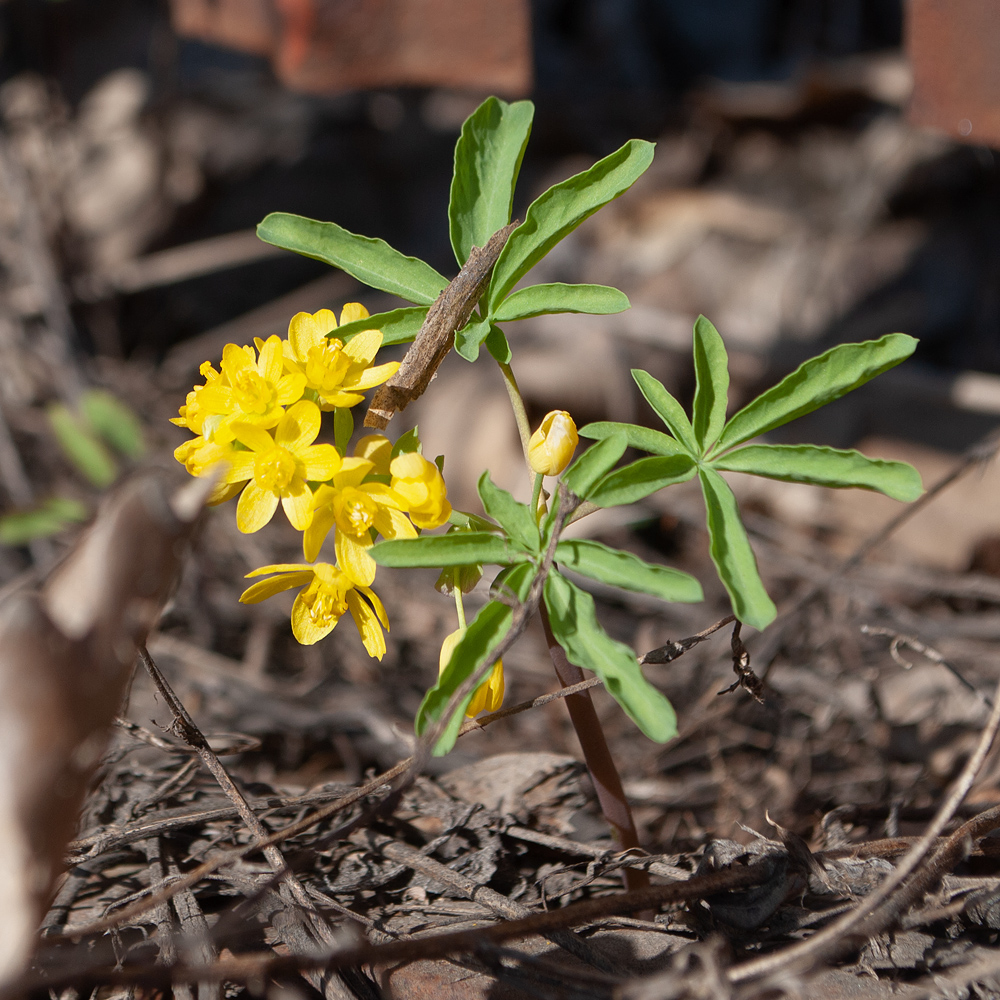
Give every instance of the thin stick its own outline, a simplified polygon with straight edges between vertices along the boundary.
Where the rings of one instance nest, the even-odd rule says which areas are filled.
[[[740,983],[782,971],[802,972],[810,966],[852,947],[859,938],[866,939],[880,932],[896,915],[891,909],[878,912],[934,848],[936,840],[952,817],[971,787],[991,747],[1000,726],[1000,683],[994,697],[994,707],[974,753],[970,757],[952,790],[923,835],[876,890],[862,900],[859,905],[808,939],[783,950],[742,963],[729,970],[728,977],[731,983]]]

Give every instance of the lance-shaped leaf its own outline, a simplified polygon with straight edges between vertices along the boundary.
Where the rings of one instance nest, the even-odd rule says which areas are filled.
[[[572,663],[595,673],[622,708],[648,737],[659,742],[664,742],[677,735],[676,716],[668,700],[644,678],[634,653],[630,648],[608,636],[597,621],[593,598],[553,569],[545,580],[544,598],[553,634]]]
[[[491,333],[491,323],[489,317],[485,318],[474,316],[471,321],[455,334],[454,344],[456,352],[467,361],[473,362],[478,359],[481,345]]]
[[[716,469],[748,473],[784,481],[806,483],[837,488],[857,487],[877,491],[897,500],[910,503],[924,492],[920,476],[915,467],[903,462],[870,458],[855,450],[842,450],[812,445],[749,445],[729,453],[712,463]]]
[[[657,430],[627,423],[606,421],[589,423],[579,430],[579,436],[600,441],[617,433],[624,433],[629,447],[648,452],[655,455],[669,456],[689,453],[674,437]]]
[[[840,345],[806,362],[775,386],[755,399],[731,418],[722,433],[716,451],[730,448],[811,412],[855,389],[909,357],[915,349],[917,341],[908,335],[897,333],[887,335],[876,341]]]
[[[142,457],[145,447],[141,422],[132,410],[123,402],[104,390],[93,389],[82,393],[80,400],[80,408],[92,430],[115,449],[130,458],[135,459]]]
[[[701,585],[693,576],[671,567],[650,564],[633,554],[606,546],[596,541],[583,539],[563,539],[557,545],[555,559],[561,566],[611,586],[648,594],[672,602],[696,603],[704,600]]]
[[[697,468],[694,459],[686,454],[671,456],[658,456],[643,458],[610,473],[593,488],[586,499],[601,507],[610,507],[634,503],[667,486],[686,481],[693,477]]]
[[[578,284],[551,283],[534,285],[513,292],[496,307],[493,319],[498,322],[513,321],[553,313],[580,313],[601,315],[618,313],[630,308],[630,302],[624,293],[613,287],[596,284]]]
[[[496,525],[482,517],[475,514],[457,510],[453,508],[448,520],[450,524],[463,528],[481,531],[496,532],[498,529]]]
[[[728,356],[722,339],[713,324],[702,315],[698,317],[694,325],[693,348],[696,385],[693,402],[692,419],[694,432],[704,454],[717,442],[725,424],[729,383]]]
[[[380,330],[383,334],[382,347],[414,341],[427,315],[427,307],[416,306],[397,309],[377,314],[345,324],[330,332],[329,336],[338,338],[346,343],[359,333],[370,330]]]
[[[433,536],[427,535],[412,539],[383,540],[367,550],[378,565],[390,567],[433,567],[458,566],[479,563],[504,565],[527,558],[527,554],[519,551],[502,536],[488,532],[472,531]]]
[[[626,191],[648,167],[652,160],[654,144],[641,140],[631,140],[618,150],[594,164],[591,168],[548,189],[529,206],[524,223],[511,235],[496,265],[488,294],[489,309],[493,309],[504,300],[520,279],[560,241],[597,210]]]
[[[626,450],[627,442],[624,434],[614,434],[600,441],[586,450],[563,474],[563,481],[567,488],[583,499],[588,499],[594,487],[620,459]]]
[[[494,600],[485,605],[478,613],[454,649],[448,664],[435,685],[426,694],[415,718],[415,730],[419,736],[426,730],[429,724],[442,718],[447,710],[451,712],[447,726],[433,748],[434,756],[441,756],[448,753],[454,744],[473,691],[458,703],[449,706],[452,695],[463,682],[485,664],[495,660],[495,651],[510,630],[514,610],[508,603]],[[525,601],[534,577],[534,567],[525,564],[514,568],[506,576],[508,592],[518,600]]]
[[[680,403],[674,398],[660,382],[648,373],[639,369],[633,369],[631,373],[646,400],[665,424],[676,439],[693,455],[701,454],[692,426]]]
[[[512,353],[505,335],[500,327],[491,323],[489,332],[485,340],[485,344],[489,352],[494,359],[501,364],[509,364],[512,357]]]
[[[735,616],[742,622],[758,629],[766,627],[776,616],[776,608],[768,595],[760,578],[755,557],[740,517],[734,494],[723,478],[712,469],[704,468],[699,471],[706,506],[711,555],[718,574],[729,595]]]
[[[330,264],[343,270],[363,283],[420,305],[431,305],[449,282],[425,261],[403,255],[382,240],[354,234],[332,222],[322,222],[287,213],[271,213],[257,226],[257,236],[266,242]]]
[[[503,528],[513,540],[529,552],[539,553],[541,542],[538,526],[528,506],[515,500],[511,494],[493,483],[487,471],[482,474],[477,487],[485,512]]]
[[[491,96],[466,120],[455,148],[454,167],[448,214],[451,242],[459,266],[465,264],[473,245],[481,247],[495,232],[510,222],[513,193],[531,128],[535,106],[528,100],[510,104]]]
[[[83,475],[95,486],[101,488],[109,486],[117,477],[117,465],[105,446],[91,432],[84,421],[62,404],[54,403],[49,406],[47,411],[50,423],[64,454]]]

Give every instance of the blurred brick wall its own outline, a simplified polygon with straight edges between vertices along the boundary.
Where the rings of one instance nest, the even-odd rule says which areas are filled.
[[[174,29],[181,35],[270,57],[279,79],[290,88],[315,93],[398,86],[436,86],[516,96],[527,94],[533,81],[529,0],[490,0],[489,4],[460,0],[170,0]]]

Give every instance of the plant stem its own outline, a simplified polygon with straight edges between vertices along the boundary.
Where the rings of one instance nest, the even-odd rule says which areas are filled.
[[[466,619],[464,610],[464,606],[461,589],[456,578],[456,582],[454,586],[454,592],[459,628],[466,628]]]
[[[565,698],[571,720],[579,740],[586,764],[595,788],[602,813],[612,829],[613,835],[623,850],[639,847],[638,837],[631,811],[601,725],[588,689]],[[563,688],[577,684],[585,679],[582,670],[570,662],[552,632],[544,599],[538,604],[549,652],[558,678]],[[644,871],[626,868],[622,874],[627,890],[642,888],[649,886],[648,874]]]
[[[524,457],[527,465],[528,459],[528,449],[531,432],[526,409],[513,372],[509,364],[498,362],[513,410],[522,446]],[[538,477],[528,465],[529,473],[532,477],[533,488]]]
[[[539,500],[541,495],[544,476],[536,473],[534,481],[530,509],[535,517],[536,521],[540,520],[539,511]]]

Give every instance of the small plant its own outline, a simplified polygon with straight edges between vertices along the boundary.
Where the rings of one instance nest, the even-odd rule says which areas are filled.
[[[629,504],[697,475],[704,493],[712,557],[739,622],[761,629],[777,614],[760,578],[734,495],[721,473],[739,472],[819,485],[871,489],[908,502],[923,491],[912,466],[825,447],[750,443],[758,437],[841,396],[910,356],[917,341],[902,334],[837,347],[804,365],[727,420],[728,364],[723,340],[710,322],[701,316],[694,327],[695,393],[691,417],[658,381],[640,369],[632,374],[666,431],[608,421],[584,426],[579,435],[595,441],[570,465],[579,434],[570,414],[554,410],[532,435],[501,324],[555,312],[615,313],[630,306],[622,291],[602,285],[545,284],[516,287],[542,257],[593,213],[628,189],[652,162],[653,144],[636,140],[537,197],[520,225],[510,224],[513,193],[534,114],[530,102],[508,104],[491,97],[466,121],[457,144],[449,210],[450,238],[461,272],[452,282],[420,260],[334,224],[281,213],[269,215],[257,229],[263,240],[337,266],[373,288],[398,295],[414,305],[371,316],[358,304],[347,305],[338,322],[329,310],[292,317],[288,338],[225,348],[220,371],[206,361],[204,385],[194,388],[176,422],[196,433],[175,454],[195,476],[225,464],[215,503],[239,496],[236,519],[242,531],[257,531],[280,506],[303,537],[304,563],[261,567],[242,601],[259,601],[285,589],[300,588],[292,613],[292,629],[301,643],[323,639],[349,609],[371,655],[382,657],[389,617],[372,589],[378,566],[441,568],[438,589],[455,597],[458,626],[442,647],[439,677],[417,712],[416,729],[438,755],[451,750],[464,716],[497,708],[503,695],[502,657],[536,612],[541,615],[558,673],[566,684],[566,665],[593,671],[632,720],[649,738],[665,742],[677,733],[674,709],[644,677],[633,650],[609,636],[598,621],[593,598],[565,572],[675,602],[702,601],[702,587],[692,576],[593,541],[562,538],[565,525],[595,509]],[[415,431],[394,442],[378,434],[362,437],[348,455],[354,424],[351,411],[367,389],[379,387],[365,423],[379,428],[422,391],[451,345],[468,361],[477,361],[483,343],[502,373],[534,486],[528,503],[517,499],[482,473],[478,486],[483,513],[452,511],[446,497],[442,461],[423,458]],[[604,810],[623,846],[635,846],[635,831],[603,733],[586,695],[571,713]],[[476,585],[486,565],[498,566],[488,603],[467,623],[461,596]],[[372,364],[380,346],[415,341],[402,364]],[[332,412],[335,445],[316,443],[324,413]],[[315,562],[332,532],[336,563]],[[649,454],[624,466],[619,464],[629,446]],[[543,487],[546,477],[560,477],[549,495]],[[425,533],[449,522],[447,533]]]

